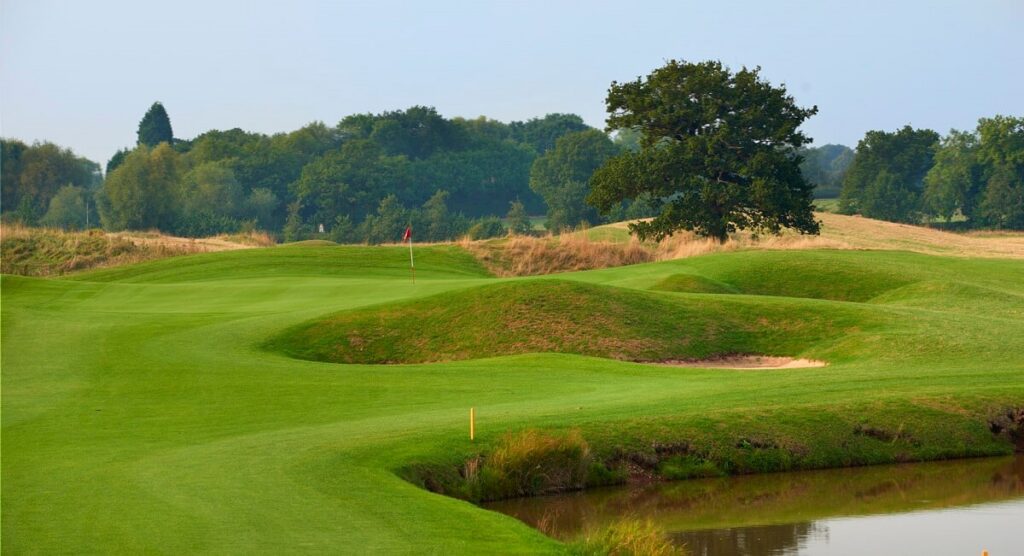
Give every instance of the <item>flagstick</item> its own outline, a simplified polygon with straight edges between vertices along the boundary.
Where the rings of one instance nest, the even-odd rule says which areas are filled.
[[[414,264],[413,251],[412,247],[413,241],[411,234],[410,233],[409,242],[410,266],[412,277],[412,281],[415,285],[415,269]]]

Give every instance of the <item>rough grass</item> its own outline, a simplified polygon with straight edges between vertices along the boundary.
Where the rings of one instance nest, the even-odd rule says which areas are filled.
[[[16,224],[3,224],[0,228],[0,269],[3,273],[31,276],[57,276],[90,269],[122,266],[147,261],[191,254],[242,248],[249,246],[267,246],[275,244],[273,238],[262,232],[253,232],[198,240],[168,236],[155,232],[130,232],[106,233],[99,230],[68,232],[57,229],[27,227]]]
[[[2,523],[4,550],[13,553],[263,553],[351,551],[373,553],[563,553],[568,547],[509,517],[425,491],[395,475],[413,464],[460,469],[470,457],[490,454],[509,430],[580,431],[595,462],[621,463],[639,473],[655,473],[685,453],[732,474],[1010,453],[1020,430],[1016,416],[1024,405],[1024,270],[1019,260],[979,259],[851,250],[736,252],[566,274],[559,278],[586,286],[586,308],[612,302],[698,312],[738,310],[801,321],[802,315],[821,316],[822,337],[798,329],[790,335],[800,355],[831,362],[826,368],[759,371],[674,368],[562,353],[531,353],[422,365],[348,365],[295,359],[263,349],[261,344],[298,326],[333,316],[435,306],[438,299],[467,300],[503,283],[548,286],[561,282],[535,279],[495,280],[473,256],[454,246],[418,250],[416,283],[412,285],[402,248],[296,246],[201,254],[75,274],[74,280],[3,276],[2,283]],[[834,277],[806,275],[827,285],[810,286],[759,277],[772,265],[796,267],[809,255],[817,268],[857,266],[898,280],[877,282],[888,289],[863,302],[824,297]],[[657,292],[650,287],[682,273],[735,285],[741,294]],[[870,293],[853,287],[859,274],[836,286],[848,300]],[[468,440],[467,408],[477,408],[477,441]],[[742,340],[775,343],[759,331]],[[410,322],[404,330],[427,337]]]
[[[487,454],[478,454],[468,458],[458,467],[412,465],[399,472],[405,479],[431,491],[477,502],[549,494],[581,489],[594,484],[596,479],[590,476],[594,464],[590,448],[577,429],[560,434],[529,429],[521,432],[504,434]]]
[[[792,231],[785,231],[780,235],[759,236],[746,232],[734,234],[724,243],[700,237],[688,232],[680,232],[658,244],[646,244],[654,253],[654,260],[669,260],[703,255],[713,253],[743,250],[808,250],[815,249],[878,250],[901,250],[933,255],[996,258],[1024,258],[1024,232],[1001,232],[981,231],[957,233],[926,227],[888,222],[855,216],[840,215],[827,212],[817,212],[816,216],[821,223],[821,233],[817,236],[802,235]],[[629,222],[621,222],[575,232],[575,235],[606,242],[623,243],[632,241],[627,228]]]
[[[673,545],[666,535],[650,521],[632,520],[627,519],[586,533],[582,539],[569,544],[569,554],[584,556],[684,556],[688,553],[684,548]]]
[[[715,253],[752,250],[804,250],[837,249],[846,250],[889,249],[904,250],[926,254],[979,257],[1024,258],[1024,232],[983,232],[953,233],[926,227],[892,223],[853,216],[838,215],[826,211],[816,213],[822,225],[821,235],[809,236],[786,230],[780,235],[759,236],[746,232],[734,234],[724,243],[687,232],[680,232],[660,242],[640,242],[629,234],[627,221],[584,229],[556,236],[534,237],[514,236],[506,239],[479,241],[462,240],[459,244],[474,254],[496,276],[530,276],[615,267],[653,261],[675,260]]]
[[[514,236],[506,239],[482,241],[464,241],[460,244],[478,257],[491,272],[498,276],[531,276],[630,265],[654,260],[654,252],[635,241],[625,242],[594,241],[583,235],[566,234],[559,236],[536,237]]]

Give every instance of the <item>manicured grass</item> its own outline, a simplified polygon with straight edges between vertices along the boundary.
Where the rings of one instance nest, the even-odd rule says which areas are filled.
[[[501,280],[490,277],[471,256],[452,246],[417,250],[417,282],[412,284],[401,247],[337,247],[300,245],[183,257],[77,275],[73,281],[4,276],[2,283],[2,541],[10,553],[255,553],[310,552],[448,553],[560,552],[567,548],[509,517],[421,489],[396,475],[412,464],[448,464],[495,447],[509,430],[575,430],[605,459],[620,451],[655,454],[658,446],[689,442],[714,461],[736,462],[735,472],[1003,453],[1013,450],[1008,438],[990,434],[985,418],[997,408],[1024,405],[1024,267],[1019,260],[954,259],[894,252],[815,251],[740,252],[542,278]],[[659,341],[662,350],[763,350],[827,360],[829,367],[765,372],[672,368],[619,361],[596,340],[619,336]],[[342,364],[295,359],[277,350],[325,349],[330,335],[355,331],[372,336],[373,351],[362,361],[425,361],[449,348],[448,363],[385,365]],[[595,338],[560,337],[550,353],[530,353],[544,336],[559,331],[528,317],[568,315],[570,330],[599,330]],[[726,285],[730,293],[690,293],[683,275],[700,277],[688,283]],[[468,408],[477,408],[477,443],[467,440]],[[505,304],[530,310],[510,317]],[[296,330],[314,335],[300,343]]]
[[[346,363],[417,363],[543,352],[579,354],[625,360],[648,361],[695,358],[741,353],[795,355],[818,343],[869,326],[877,326],[877,320],[854,308],[795,303],[781,304],[746,298],[677,298],[649,292],[563,280],[539,279],[507,282],[433,296],[404,303],[345,312],[294,327],[266,345],[299,358]]]

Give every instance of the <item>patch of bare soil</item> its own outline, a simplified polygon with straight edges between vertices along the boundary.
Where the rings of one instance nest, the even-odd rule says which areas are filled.
[[[731,355],[704,359],[669,360],[654,362],[663,365],[702,368],[747,369],[765,370],[822,367],[826,366],[827,362],[809,359],[771,356],[745,355]]]

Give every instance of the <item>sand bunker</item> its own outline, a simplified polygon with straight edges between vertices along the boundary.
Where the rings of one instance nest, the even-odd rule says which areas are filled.
[[[808,359],[796,359],[788,357],[764,356],[755,356],[733,355],[705,359],[673,360],[660,361],[659,364],[675,366],[706,368],[741,369],[783,369],[821,367],[827,366],[826,362]]]

